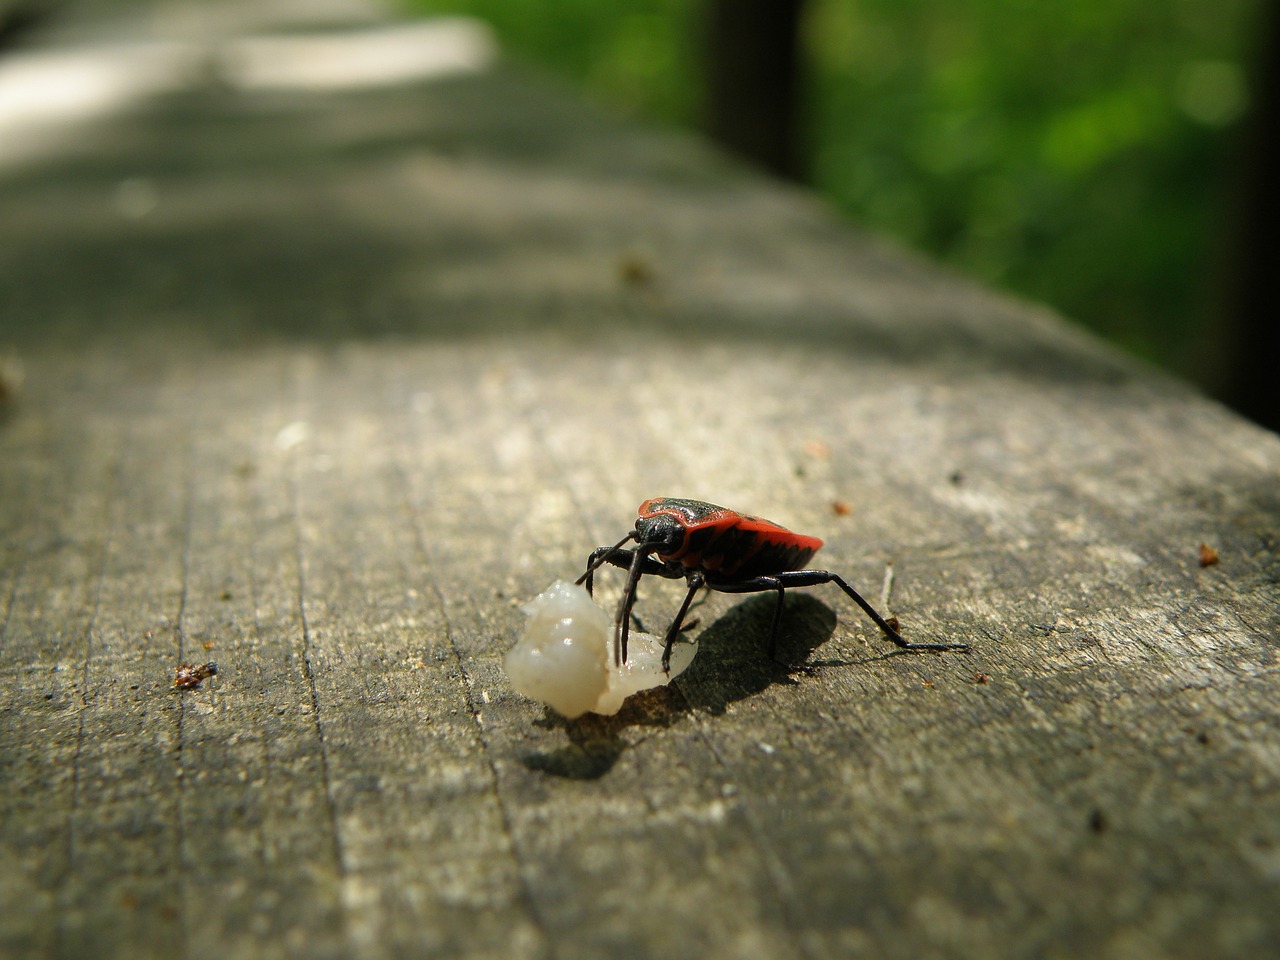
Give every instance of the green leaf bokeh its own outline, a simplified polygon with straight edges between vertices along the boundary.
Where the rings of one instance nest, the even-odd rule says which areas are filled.
[[[808,0],[805,24],[805,129],[813,184],[850,217],[984,281],[1047,303],[1139,355],[1202,380],[1196,359],[1214,336],[1235,203],[1232,187],[1241,122],[1248,108],[1247,70],[1259,0],[1083,0],[1048,6],[1013,0],[950,4],[932,0]],[[621,5],[589,0],[408,0],[419,13],[469,13],[491,22],[509,53],[557,72],[619,108],[664,123],[696,125],[701,108],[700,0],[637,0]]]

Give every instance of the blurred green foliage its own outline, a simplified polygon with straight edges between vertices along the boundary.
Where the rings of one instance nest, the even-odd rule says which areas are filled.
[[[1245,75],[1260,0],[1080,0],[1048,7],[1018,0],[950,4],[936,0],[808,0],[804,33],[807,66],[805,114],[813,183],[853,218],[985,281],[1046,302],[1143,356],[1195,376],[1195,355],[1208,336],[1224,271],[1238,126],[1248,104]],[[700,0],[638,0],[616,5],[593,0],[409,0],[419,12],[466,12],[490,21],[511,53],[557,71],[604,99],[658,121],[694,125],[700,112]]]
[[[698,113],[701,90],[699,16],[702,0],[629,0],[623,4],[604,0],[402,0],[416,13],[473,15],[493,25],[507,53],[538,64],[572,80],[593,95],[650,119],[685,125],[694,123]]]

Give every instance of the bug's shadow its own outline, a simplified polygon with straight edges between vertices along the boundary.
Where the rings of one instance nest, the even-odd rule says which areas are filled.
[[[772,595],[754,597],[733,606],[697,636],[699,650],[691,666],[671,684],[631,696],[616,716],[585,715],[570,721],[549,708],[538,725],[549,730],[563,729],[570,743],[555,750],[531,752],[521,758],[528,768],[571,779],[596,779],[608,772],[631,743],[623,734],[630,728],[663,728],[673,726],[695,710],[714,714],[723,712],[729,704],[759,693],[774,684],[790,685],[815,666],[832,665],[843,661],[809,662],[812,653],[833,635],[838,618],[832,609],[812,596],[796,593],[787,597],[778,646],[778,663],[769,658],[767,648],[775,601]]]

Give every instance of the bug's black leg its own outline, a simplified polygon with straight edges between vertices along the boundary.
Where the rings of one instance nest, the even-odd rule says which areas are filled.
[[[686,620],[681,623],[679,628],[679,632],[684,633],[696,629],[701,621],[696,617],[690,620]],[[708,593],[704,592],[695,599],[693,603],[689,606],[689,611],[693,611],[702,606],[706,601],[708,597]]]
[[[705,586],[705,579],[702,575],[695,573],[688,576],[689,590],[675,618],[671,624],[664,639],[664,648],[662,660],[662,668],[665,673],[670,673],[670,655],[676,639],[681,630],[682,623],[688,611],[696,593]]]
[[[707,588],[726,593],[753,593],[769,591],[776,591],[777,599],[772,620],[768,650],[770,658],[777,663],[777,645],[784,606],[786,585],[796,585],[782,582],[783,575],[773,575],[754,578],[749,580],[733,582],[707,582]]]
[[[958,643],[915,643],[907,641],[856,591],[838,575],[829,571],[815,570],[811,571],[796,571],[775,575],[775,578],[783,581],[792,586],[805,586],[835,583],[863,610],[889,640],[903,649],[947,651],[951,650],[967,652],[971,649],[970,644]]]
[[[737,582],[709,583],[709,587],[720,592],[733,593],[750,593],[774,590],[781,592],[785,587],[803,587],[834,583],[842,589],[870,618],[890,641],[903,649],[920,650],[958,651],[967,652],[972,648],[968,644],[934,643],[914,643],[906,641],[865,599],[837,574],[821,570],[806,570],[785,572]],[[772,643],[776,641],[777,622],[781,614],[781,602],[775,612],[775,634]]]
[[[751,592],[763,591],[772,589],[776,590],[777,598],[771,625],[768,653],[771,660],[777,663],[781,663],[778,658],[777,651],[778,642],[785,601],[785,585],[776,577],[767,577],[763,576],[750,581],[752,588]]]

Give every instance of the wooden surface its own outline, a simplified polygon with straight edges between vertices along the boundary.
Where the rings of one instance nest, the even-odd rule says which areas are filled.
[[[24,379],[0,427],[0,957],[383,958],[1259,957],[1280,950],[1279,442],[1184,388],[1118,358],[1039,310],[977,289],[855,232],[808,198],[733,169],[694,143],[638,130],[590,112],[528,77],[501,72],[407,89],[321,97],[196,88],[83,130],[55,155],[0,171],[0,339],[22,360]],[[891,606],[909,637],[971,641],[972,655],[898,655],[833,587],[789,599],[783,653],[806,667],[787,672],[763,658],[770,600],[715,597],[701,611],[699,659],[671,690],[633,701],[618,718],[566,722],[510,692],[500,662],[522,626],[519,604],[627,530],[643,497],[698,496],[752,511],[828,540],[820,558],[878,602],[892,562]],[[172,689],[175,667],[210,660],[221,672],[193,692]],[[670,585],[648,587],[640,612],[659,624],[680,597]],[[1200,566],[1200,543],[1216,547],[1221,562]]]

